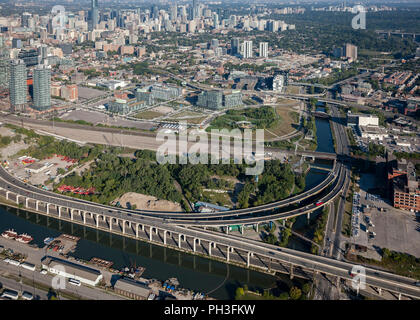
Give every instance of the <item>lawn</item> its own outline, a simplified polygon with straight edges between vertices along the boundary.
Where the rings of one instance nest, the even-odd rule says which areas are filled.
[[[287,86],[286,89],[286,93],[289,94],[300,94],[300,91],[301,87],[299,86],[295,86],[291,85],[293,86]]]
[[[144,111],[139,113],[134,117],[141,119],[149,120],[154,119],[156,118],[164,115],[165,114],[153,111]]]

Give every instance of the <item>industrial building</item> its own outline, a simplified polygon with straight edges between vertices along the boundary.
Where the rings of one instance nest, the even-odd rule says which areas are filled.
[[[388,184],[393,202],[394,207],[397,208],[414,212],[420,212],[420,197],[419,180],[417,176],[414,164],[403,159],[400,162],[394,161],[392,162],[388,171]]]
[[[373,115],[369,114],[354,114],[348,111],[347,116],[347,126],[379,126],[379,120],[378,116]]]
[[[389,137],[389,135],[386,130],[385,128],[380,127],[376,125],[369,125],[363,126],[359,125],[357,128],[358,128],[358,132],[361,137],[364,138],[371,140],[379,140],[381,141],[385,138]]]
[[[124,278],[120,278],[115,282],[114,286],[114,290],[116,293],[135,300],[146,300],[150,296],[152,292],[150,288],[145,284],[130,279]]]
[[[66,278],[72,278],[78,280],[82,283],[92,286],[97,286],[103,277],[102,273],[98,270],[78,264],[50,256],[46,256],[42,262],[42,267],[48,271],[48,272],[62,276]]]

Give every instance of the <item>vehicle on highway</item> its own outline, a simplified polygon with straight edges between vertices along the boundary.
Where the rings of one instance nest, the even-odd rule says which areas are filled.
[[[68,282],[73,285],[77,286],[81,286],[81,282],[78,280],[73,278],[69,278]]]
[[[420,287],[420,281],[418,281],[414,283],[416,287],[417,286]]]
[[[43,269],[40,271],[41,274],[46,275],[48,273],[47,270]]]
[[[320,201],[315,204],[316,206],[320,206],[324,204],[324,202]]]

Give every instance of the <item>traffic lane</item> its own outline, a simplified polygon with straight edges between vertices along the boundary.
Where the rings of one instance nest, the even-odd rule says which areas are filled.
[[[66,288],[60,291],[64,292],[69,293],[77,297],[79,297],[94,300],[125,300],[125,298],[117,296],[104,292],[98,288],[93,288],[86,286],[82,284],[80,287],[71,285],[68,283],[66,278]],[[51,287],[54,276],[48,274],[44,275],[37,271],[32,271],[28,270],[8,264],[1,260],[0,265],[1,270],[5,270],[11,274],[18,276],[20,274],[24,277],[30,281],[34,281],[41,284],[46,286]]]
[[[61,200],[59,194],[57,197],[54,193],[54,196],[45,196],[37,192],[42,189],[38,189],[36,193],[38,197],[35,197],[35,194],[32,194],[32,197],[42,202],[53,203],[52,199],[54,198],[57,205],[70,207],[69,202],[71,202],[74,209],[93,212],[99,214],[114,214],[115,217],[115,212],[110,212],[110,210],[106,211],[107,210],[100,209],[101,207],[97,205],[92,203],[86,204],[80,204],[79,202],[72,200]],[[13,187],[8,187],[9,190],[15,193],[19,193],[20,189]],[[145,216],[149,219],[155,219],[161,222],[162,218],[152,217],[147,215]],[[126,214],[123,208],[118,217],[122,219],[122,213]],[[142,213],[137,212],[138,215]],[[284,215],[284,213],[281,214]]]
[[[106,206],[107,210],[106,210],[94,203],[81,199],[73,198],[37,188],[31,185],[24,184],[19,180],[14,179],[11,175],[4,170],[2,175],[5,180],[8,178],[13,178],[12,182],[22,189],[29,189],[33,192],[22,191],[29,197],[36,198],[35,194],[39,195],[37,200],[44,202],[48,202],[52,203],[51,198],[63,201],[58,204],[61,206],[69,206],[70,202],[76,206],[75,209],[78,209],[88,211],[94,206],[97,213],[104,214],[109,212],[109,210],[115,210],[115,207]],[[248,214],[275,208],[283,206],[287,204],[296,202],[308,197],[309,193],[305,193],[298,196],[298,200],[294,198],[282,200],[282,201],[253,208],[246,209],[232,210],[228,213],[223,215],[219,215],[220,217],[229,216],[234,216],[238,214]],[[119,209],[122,213],[130,213],[141,214],[153,218],[161,218],[163,214],[165,217],[169,216],[182,217],[186,215],[170,212],[160,212],[160,213],[145,211],[136,211],[123,209]],[[320,185],[309,191],[313,194],[322,191],[332,181],[336,178],[335,172],[332,172]],[[11,187],[7,184],[6,187],[11,191],[19,193],[20,189],[16,188],[15,186]],[[205,218],[200,214],[197,218],[201,219]],[[335,168],[340,171],[340,164]],[[191,214],[187,216],[191,219]],[[206,217],[214,217],[212,215],[208,216]]]
[[[45,291],[26,284],[20,283],[18,281],[0,275],[0,287],[2,290],[6,289],[10,289],[19,292],[21,295],[23,292],[27,292],[32,294],[34,298],[34,300],[48,300],[48,292]]]

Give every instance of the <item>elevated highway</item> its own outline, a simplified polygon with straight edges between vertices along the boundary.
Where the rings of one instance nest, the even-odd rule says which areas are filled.
[[[322,203],[298,207],[282,212],[276,211],[283,206],[300,203],[311,195],[307,193],[277,202],[260,207],[227,212],[226,216],[211,214],[196,216],[181,214],[175,219],[165,212],[153,212],[118,209],[58,194],[27,185],[12,176],[0,166],[0,195],[16,206],[49,217],[112,233],[180,250],[208,256],[231,263],[273,272],[287,273],[291,276],[311,278],[314,274],[319,273],[335,276],[339,281],[352,279],[349,273],[354,264],[283,248],[236,236],[225,234],[202,228],[232,225],[244,225],[289,218],[316,210],[340,195],[344,184],[349,179],[349,170],[345,163],[337,162],[334,169],[318,188],[325,190],[318,200]],[[366,285],[390,291],[400,296],[404,295],[416,299],[420,299],[420,287],[416,286],[416,280],[366,267]],[[346,154],[346,139],[340,133],[342,125],[334,122],[333,129],[337,130],[337,153]]]
[[[28,211],[33,211],[48,217],[70,222],[91,228],[106,231],[130,238],[141,240],[195,254],[206,255],[214,259],[237,265],[241,265],[270,272],[286,273],[292,277],[312,278],[315,274],[320,273],[336,277],[338,283],[342,281],[352,281],[350,271],[355,265],[350,263],[267,244],[237,236],[206,230],[201,228],[180,226],[150,217],[140,216],[125,216],[121,213],[96,214],[89,212],[62,207],[57,205],[36,203],[28,198],[7,195],[9,201],[16,200],[16,203],[26,206]],[[371,268],[365,268],[366,276],[366,285],[371,286],[379,290],[386,290],[392,292],[400,297],[405,296],[415,299],[420,299],[420,287],[415,286],[416,280]],[[0,195],[4,196],[9,188],[3,189],[1,186]]]

